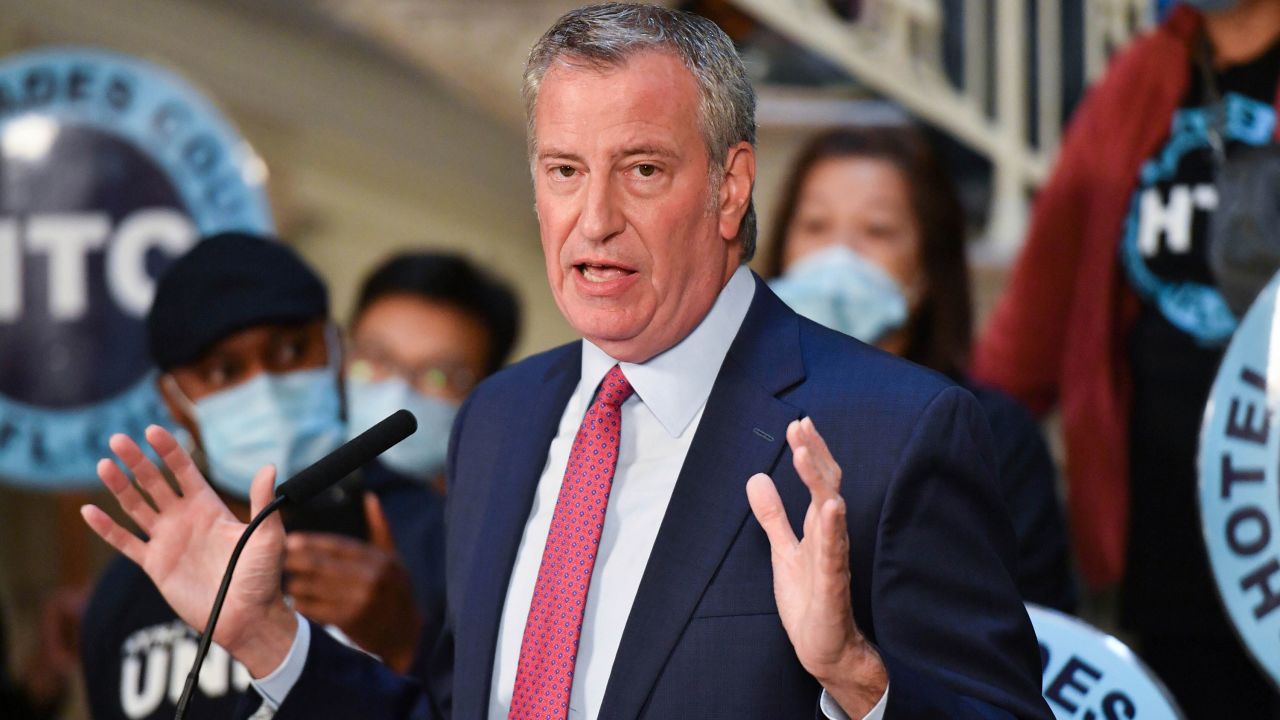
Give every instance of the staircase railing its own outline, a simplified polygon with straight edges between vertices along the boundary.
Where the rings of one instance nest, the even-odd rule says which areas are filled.
[[[855,20],[847,20],[832,9],[833,0],[732,0],[738,6],[797,43],[835,63],[873,92],[900,103],[905,109],[990,160],[994,169],[989,221],[978,253],[995,262],[1007,261],[1016,252],[1024,232],[1031,191],[1045,180],[1059,143],[1063,126],[1064,74],[1071,69],[1091,81],[1103,72],[1108,56],[1154,19],[1154,0],[1050,0],[860,0]],[[1064,19],[1082,24],[1080,68],[1067,68],[1063,53]],[[944,33],[959,34],[960,70],[944,63]]]

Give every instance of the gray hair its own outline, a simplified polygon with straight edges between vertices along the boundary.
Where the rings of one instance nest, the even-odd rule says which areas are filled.
[[[650,5],[607,3],[580,8],[561,16],[530,50],[523,77],[523,96],[530,158],[536,155],[534,116],[541,81],[552,63],[566,55],[602,69],[623,65],[629,57],[644,51],[657,50],[674,53],[695,78],[699,92],[699,119],[709,158],[712,203],[718,193],[729,148],[742,141],[756,144],[755,95],[741,60],[729,37],[711,21],[693,14]],[[741,245],[744,264],[754,255],[756,243],[756,215],[751,199],[736,236]]]

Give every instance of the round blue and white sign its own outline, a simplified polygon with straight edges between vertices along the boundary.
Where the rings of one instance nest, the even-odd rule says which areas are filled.
[[[1280,683],[1280,465],[1280,439],[1273,420],[1280,394],[1280,322],[1276,322],[1278,274],[1255,300],[1232,339],[1219,368],[1204,414],[1198,458],[1200,509],[1204,535],[1219,594],[1237,632],[1253,657],[1275,682]]]
[[[1137,718],[1156,720],[1176,720],[1184,717],[1165,687],[1124,643],[1079,619],[1051,609],[1028,603],[1027,609],[1039,642],[1042,662],[1042,693],[1058,720],[1127,720]]]
[[[146,424],[167,420],[147,354],[144,324],[159,273],[203,235],[234,229],[268,233],[273,228],[264,188],[265,165],[211,103],[176,75],[149,63],[123,55],[91,49],[63,48],[23,53],[0,63],[0,479],[49,489],[96,485],[94,464],[107,453],[106,440],[113,431],[139,435]]]

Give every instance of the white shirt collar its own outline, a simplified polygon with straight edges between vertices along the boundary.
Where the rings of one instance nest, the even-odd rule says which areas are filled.
[[[585,338],[582,344],[582,371],[580,388],[593,392],[613,365],[619,365],[639,397],[673,438],[681,435],[707,400],[724,359],[750,307],[755,291],[755,281],[749,269],[744,264],[736,270],[701,323],[675,346],[643,363],[620,363]]]

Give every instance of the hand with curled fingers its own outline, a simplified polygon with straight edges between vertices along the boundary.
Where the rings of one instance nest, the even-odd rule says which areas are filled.
[[[174,477],[174,488],[133,439],[119,433],[109,438],[110,449],[133,477],[133,482],[112,459],[102,459],[97,466],[98,476],[145,537],[140,539],[97,507],[88,504],[80,510],[87,524],[108,543],[142,568],[181,619],[194,628],[203,629],[231,554],[245,527],[228,509],[169,431],[154,425],[145,430],[145,439]],[[285,604],[281,587],[281,575],[284,529],[277,514],[265,520],[246,545],[236,569],[213,640],[246,666],[253,677],[263,677],[277,667],[288,653],[296,631],[296,616]],[[251,489],[251,507],[254,515],[272,500],[275,469],[265,465],[255,476]]]
[[[287,537],[285,547],[286,590],[292,599],[294,608],[311,620],[337,627],[364,649],[380,657],[390,666],[400,672],[406,672],[413,661],[422,621],[414,602],[409,573],[397,553],[388,523],[375,495],[365,494],[364,501],[370,536],[369,542],[334,534],[294,532]]]
[[[747,492],[752,511],[768,536],[771,548],[775,596],[781,620],[803,667],[816,678],[850,717],[863,717],[877,704],[887,688],[887,674],[881,658],[856,625],[852,613],[850,551],[845,502],[840,493],[842,471],[809,417],[790,423],[786,434],[798,475],[810,491],[811,500],[803,522],[803,539],[796,538],[775,485],[769,475],[757,474],[747,482]]]

